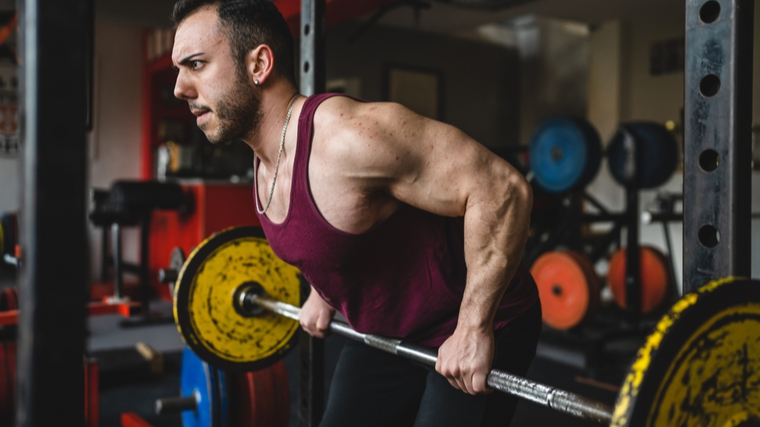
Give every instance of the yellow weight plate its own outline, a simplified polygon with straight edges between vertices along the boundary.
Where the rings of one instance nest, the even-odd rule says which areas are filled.
[[[273,253],[259,227],[236,227],[215,234],[198,246],[190,255],[181,270],[175,286],[174,310],[175,320],[185,343],[200,357],[211,365],[230,370],[249,371],[261,369],[281,359],[292,346],[299,322],[265,311],[257,316],[249,316],[239,313],[232,304],[237,290],[252,283],[261,287],[270,297],[296,306],[300,305],[300,294],[303,280],[298,270],[282,261]]]
[[[623,384],[613,415],[612,426],[644,426],[723,427],[749,425],[760,425],[760,281],[729,278],[713,282],[682,298],[660,321],[639,352]]]

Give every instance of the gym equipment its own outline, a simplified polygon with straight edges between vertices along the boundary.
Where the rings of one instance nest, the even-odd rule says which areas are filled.
[[[665,299],[671,284],[667,257],[657,249],[649,246],[641,246],[640,251],[641,302],[640,307],[642,313],[648,313],[658,307]],[[607,278],[607,283],[618,306],[624,309],[626,308],[626,292],[625,285],[626,263],[626,249],[622,248],[614,253],[610,260]]]
[[[298,322],[269,313],[248,313],[241,310],[239,296],[250,289],[261,291],[290,304],[300,304],[300,291],[305,282],[296,268],[289,265],[277,258],[267,243],[261,230],[254,227],[240,227],[228,229],[214,235],[200,244],[190,255],[179,274],[175,287],[174,315],[178,328],[186,343],[197,355],[207,361],[212,360],[214,365],[227,370],[251,371],[263,368],[282,358],[292,346],[298,327]],[[228,310],[230,301],[236,301],[233,310]]]
[[[576,326],[594,316],[600,304],[600,291],[598,279],[593,267],[584,255],[571,251],[552,251],[541,255],[531,267],[531,273],[537,285],[542,308],[543,323],[555,329],[565,330]]]
[[[113,269],[114,292],[113,301],[125,301],[124,284],[124,273],[128,271],[138,275],[140,280],[140,293],[139,298],[144,308],[144,321],[152,322],[149,304],[150,300],[149,270],[150,226],[154,212],[158,210],[172,210],[181,211],[187,209],[185,193],[179,184],[153,181],[138,181],[120,180],[113,183],[109,191],[91,189],[91,196],[93,209],[88,216],[93,225],[102,228],[102,251],[101,280],[105,282],[108,276],[107,271],[110,263]],[[124,227],[132,227],[140,225],[140,247],[138,264],[128,263],[122,259],[122,231]],[[108,251],[109,243],[112,247],[110,257]],[[111,234],[110,243],[108,237],[109,229]]]
[[[181,410],[184,427],[220,427],[228,425],[227,414],[226,377],[224,373],[198,358],[187,346],[183,351],[180,378],[180,384],[181,398],[161,399],[156,402],[156,410],[158,414]]]
[[[240,372],[228,373],[230,412],[230,426],[269,427],[287,426],[289,422],[290,402],[287,373],[285,367],[284,361],[280,360],[271,366],[255,372]]]
[[[288,425],[290,403],[287,376],[284,361],[280,360],[271,366],[255,372],[225,372],[217,369],[202,360],[187,347],[183,350],[180,384],[180,396],[156,400],[155,410],[158,415],[181,412],[184,427],[210,427],[233,426],[260,427],[284,427]]]
[[[169,285],[173,294],[173,287],[178,278],[178,275],[186,259],[186,255],[181,247],[175,247],[171,250],[169,268],[159,270],[159,282]]]
[[[663,125],[652,122],[626,122],[619,126],[609,145],[607,152],[609,170],[617,182],[625,186],[628,181],[626,170],[626,160],[632,148],[636,154],[636,186],[643,189],[649,189],[657,187],[665,183],[672,175],[677,167],[678,157],[678,147],[675,138]],[[632,138],[634,147],[626,147],[626,138]]]
[[[760,338],[760,281],[730,278],[706,284],[696,292],[686,295],[664,316],[638,353],[638,357],[631,367],[614,408],[578,395],[494,370],[488,376],[488,385],[497,390],[509,393],[575,416],[618,426],[647,425],[667,425],[670,414],[685,420],[696,419],[701,413],[719,421],[711,425],[723,426],[738,419],[760,423],[760,416],[754,408],[760,407],[760,347],[756,345]],[[248,316],[255,328],[267,329],[272,312],[296,320],[301,309],[273,298],[265,285],[254,286],[258,278],[270,279],[261,273],[268,270],[274,273],[270,259],[257,257],[241,257],[243,263],[264,262],[245,266],[249,276],[237,275],[238,285],[225,276],[219,286],[225,290],[226,300],[216,299],[218,316]],[[188,325],[200,314],[186,303],[205,294],[214,299],[205,286],[193,286],[211,277],[192,279],[190,273],[198,270],[200,275],[215,271],[214,265],[220,258],[219,252],[230,246],[240,247],[247,243],[258,254],[267,252],[261,247],[267,243],[249,244],[261,233],[254,228],[229,229],[211,237],[190,255],[176,287],[175,315]],[[373,347],[434,366],[437,356],[436,350],[394,339],[360,333],[351,329],[347,324],[333,320],[329,327],[332,332],[363,342]],[[201,356],[210,364],[221,363],[231,368],[248,366],[262,361],[257,359],[242,359],[235,362],[208,351]],[[218,330],[203,338],[212,342],[223,341],[226,331]],[[235,257],[230,252],[226,268],[238,274],[243,270],[234,265]],[[196,333],[180,327],[186,342],[197,339]],[[292,284],[276,289],[294,292],[300,288],[295,279]],[[289,344],[286,340],[280,340],[281,349]],[[269,348],[271,353],[282,354],[277,348]],[[264,356],[270,363],[272,356]]]
[[[752,43],[757,41],[753,27],[758,25],[753,17],[758,3],[752,0],[686,0],[685,5],[685,51],[683,121],[684,162],[683,185],[684,198],[683,247],[683,290],[688,293],[705,283],[727,276],[748,276],[752,274],[753,251],[750,214],[752,206],[752,169],[751,134],[753,118],[753,66]]]
[[[747,426],[760,424],[760,345],[760,281],[729,278],[708,283],[679,300],[659,322],[638,353],[623,384],[616,403],[612,426],[660,426],[667,425],[690,426]]]
[[[596,175],[601,164],[602,150],[600,138],[595,128],[587,120],[565,117],[553,117],[542,122],[533,134],[529,150],[529,160],[535,179],[541,187],[552,193],[561,193],[587,185]]]

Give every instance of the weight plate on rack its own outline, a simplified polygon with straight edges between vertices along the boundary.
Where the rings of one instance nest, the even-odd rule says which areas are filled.
[[[529,149],[529,160],[535,179],[542,188],[553,193],[561,193],[587,185],[596,175],[600,167],[602,155],[602,150],[600,138],[595,128],[587,120],[565,117],[555,117],[546,120],[539,125],[532,137]]]
[[[609,145],[607,152],[609,169],[615,180],[622,185],[626,185],[626,160],[628,156],[624,141],[626,132],[633,137],[638,160],[636,174],[639,188],[648,189],[654,188],[663,184],[673,175],[678,163],[678,145],[672,134],[662,124],[651,122],[629,122],[621,124]]]
[[[655,309],[665,300],[671,285],[667,257],[661,252],[653,247],[643,246],[640,251],[641,313],[648,313]],[[626,291],[625,287],[626,265],[626,248],[621,248],[611,257],[607,276],[607,284],[617,305],[622,308],[626,309]]]
[[[542,255],[536,260],[531,268],[531,272],[537,285],[542,306],[543,320],[545,324],[555,329],[569,329],[580,324],[594,315],[599,307],[600,299],[598,279],[589,261],[582,255],[572,251],[551,251]]]

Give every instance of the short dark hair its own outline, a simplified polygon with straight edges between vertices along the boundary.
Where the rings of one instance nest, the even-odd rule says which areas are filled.
[[[171,18],[177,27],[186,18],[200,9],[206,7],[215,8],[220,21],[221,29],[228,38],[233,57],[242,68],[241,72],[245,75],[245,58],[247,54],[261,44],[266,44],[272,49],[275,60],[274,70],[296,87],[294,67],[294,43],[292,35],[288,26],[282,15],[272,2],[265,0],[180,0],[175,3]]]

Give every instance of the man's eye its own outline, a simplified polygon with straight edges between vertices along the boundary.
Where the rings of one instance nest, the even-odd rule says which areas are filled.
[[[197,60],[196,61],[192,61],[191,64],[192,69],[196,70],[198,69],[202,66],[202,62]]]

